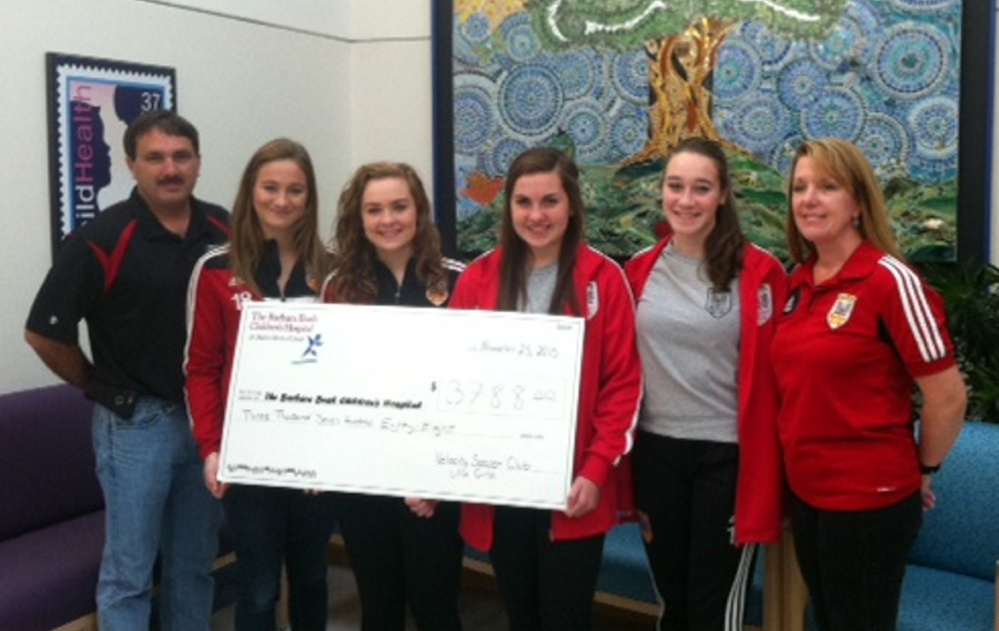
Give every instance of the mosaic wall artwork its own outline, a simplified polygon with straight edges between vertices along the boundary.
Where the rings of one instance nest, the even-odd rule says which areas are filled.
[[[884,185],[894,226],[906,253],[915,260],[953,260],[956,250],[962,1],[956,0],[505,0],[453,0],[451,30],[454,173],[458,252],[475,253],[493,247],[504,174],[514,156],[529,146],[552,145],[568,150],[582,167],[590,243],[607,252],[624,257],[652,243],[661,214],[659,184],[663,153],[682,136],[697,134],[721,140],[730,154],[739,189],[743,224],[753,240],[783,255],[786,205],[784,183],[793,150],[802,139],[835,135],[855,142],[866,152]]]

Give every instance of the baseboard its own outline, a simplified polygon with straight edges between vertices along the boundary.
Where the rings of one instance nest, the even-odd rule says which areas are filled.
[[[98,631],[97,617],[96,613],[90,613],[51,630],[52,631]],[[230,552],[217,558],[213,564],[212,571],[214,572],[232,565],[236,562],[235,552]],[[154,589],[154,595],[158,595],[159,587],[158,584]]]
[[[463,557],[463,566],[466,571],[474,572],[478,574],[489,576],[494,578],[495,576],[492,566],[489,562],[467,556]]]
[[[349,561],[346,552],[343,536],[338,532],[333,534],[327,549],[327,563],[330,565],[349,566]]]
[[[234,552],[230,552],[217,558],[213,563],[212,570],[214,572],[232,565],[236,562],[236,557]]]
[[[96,613],[91,613],[51,630],[54,631],[98,631],[97,620]]]
[[[594,598],[596,611],[639,622],[654,621],[658,619],[659,611],[659,605],[629,598],[601,591],[597,591]]]

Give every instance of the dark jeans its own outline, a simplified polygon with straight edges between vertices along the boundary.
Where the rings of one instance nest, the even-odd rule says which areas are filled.
[[[821,631],[895,631],[896,621],[906,559],[915,541],[922,522],[922,495],[917,493],[897,503],[880,509],[861,511],[829,511],[816,509],[793,495],[791,502],[792,529],[799,566],[809,591],[817,623]]]
[[[464,546],[459,531],[460,508],[457,503],[439,502],[432,518],[421,518],[412,513],[401,498],[339,493],[338,514],[347,552],[357,583],[362,609],[362,631],[404,631],[407,604],[420,631],[460,631],[461,627],[458,605],[459,584]]]
[[[742,613],[756,546],[735,547],[732,533],[739,459],[738,444],[673,438],[639,431],[632,454],[637,508],[648,515],[653,538],[644,545],[663,608],[658,624],[658,631],[717,631],[742,629]]]
[[[551,541],[551,511],[516,507],[497,507],[494,531],[494,542],[490,555],[499,588],[508,614],[511,631],[587,631],[591,628],[594,592],[602,558],[604,535],[572,540]]]
[[[275,631],[276,606],[280,596],[282,563],[286,568],[289,586],[289,612],[291,624],[295,631],[325,631],[328,617],[327,566],[326,555],[334,524],[334,509],[335,495],[330,493],[307,494],[302,490],[243,485],[233,485],[224,496],[223,503],[233,536],[238,566],[238,580],[235,631]]]

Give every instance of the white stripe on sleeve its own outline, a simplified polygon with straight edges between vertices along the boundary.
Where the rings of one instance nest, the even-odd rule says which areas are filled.
[[[924,362],[929,363],[943,358],[946,354],[946,349],[941,332],[927,299],[920,279],[911,269],[893,257],[885,256],[878,263],[888,270],[895,279],[905,315],[911,331]]]

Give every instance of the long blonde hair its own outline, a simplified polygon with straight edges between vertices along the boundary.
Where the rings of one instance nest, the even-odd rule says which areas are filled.
[[[858,229],[862,238],[869,241],[882,251],[904,261],[888,219],[885,201],[878,181],[869,162],[860,150],[852,143],[839,139],[827,138],[805,141],[798,149],[792,164],[787,193],[789,206],[786,228],[789,251],[794,261],[801,263],[811,258],[815,251],[814,245],[802,236],[796,225],[791,204],[794,182],[794,173],[799,160],[804,156],[813,159],[816,168],[826,174],[850,192],[860,210]]]

